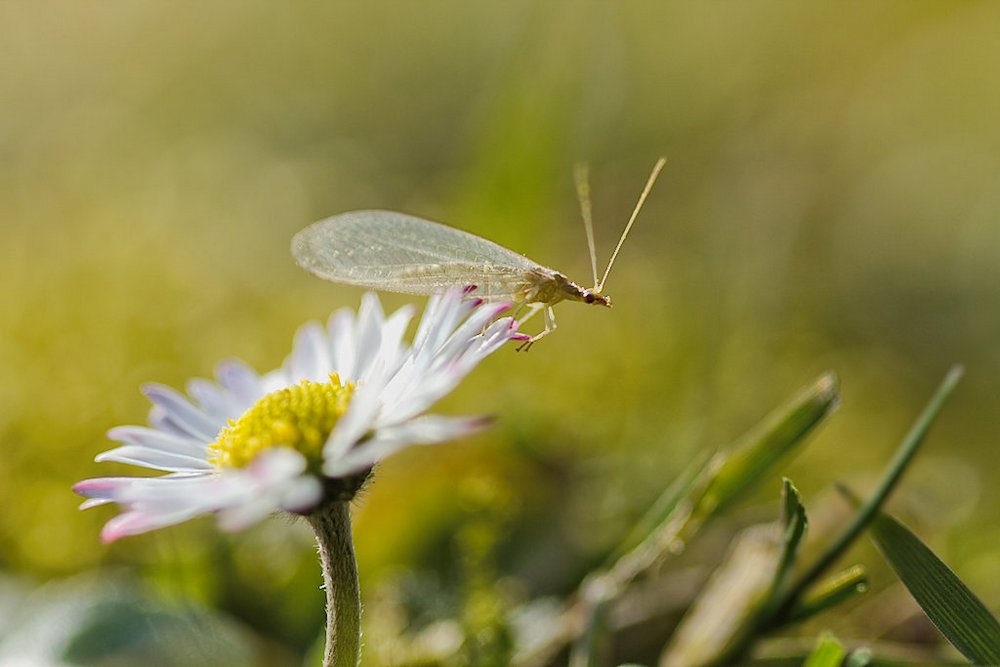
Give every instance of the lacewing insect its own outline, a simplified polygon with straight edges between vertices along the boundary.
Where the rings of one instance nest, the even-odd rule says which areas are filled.
[[[662,157],[655,164],[602,276],[598,279],[589,190],[585,168],[577,167],[575,180],[589,248],[594,284],[589,289],[571,281],[563,274],[493,242],[454,228],[398,212],[375,210],[354,211],[336,215],[313,224],[297,233],[292,240],[292,254],[300,266],[321,278],[334,282],[400,293],[427,294],[452,286],[476,286],[475,296],[488,301],[510,300],[516,307],[515,317],[523,322],[540,311],[544,312],[545,328],[517,349],[525,349],[557,328],[552,305],[565,300],[612,307],[611,298],[602,292],[613,264],[665,162]]]

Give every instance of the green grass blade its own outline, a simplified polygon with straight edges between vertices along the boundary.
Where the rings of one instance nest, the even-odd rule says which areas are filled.
[[[890,516],[880,513],[872,525],[871,534],[880,551],[923,610],[946,638],[964,655],[975,664],[1000,665],[1000,624],[979,599],[942,560],[937,557],[914,533]]]
[[[803,667],[840,667],[841,663],[845,656],[846,652],[843,646],[832,634],[827,632],[820,636],[816,647],[808,657],[804,663]]]
[[[695,518],[710,515],[731,503],[747,491],[787,455],[791,453],[796,445],[839,404],[837,375],[827,372],[783,405],[773,411],[740,439],[727,453],[723,464],[702,497],[694,514]]]
[[[659,667],[676,667],[717,666],[734,664],[747,644],[761,609],[769,599],[783,547],[782,531],[779,525],[772,523],[747,528],[736,536],[724,561],[715,571],[683,618],[660,659]]]
[[[797,444],[840,403],[836,375],[828,371],[785,403],[774,410],[730,447],[724,449],[713,456],[704,455],[687,468],[664,492],[637,524],[610,558],[611,563],[653,539],[662,542],[663,527],[669,524],[677,527],[678,539],[689,540],[706,519],[747,491],[791,452]],[[675,518],[683,508],[689,514],[684,525],[678,526]]]
[[[781,597],[776,617],[771,619],[770,627],[777,627],[787,622],[789,613],[805,591],[842,555],[873,520],[888,497],[897,484],[922,443],[949,396],[957,385],[963,373],[961,366],[955,366],[949,372],[898,448],[875,492],[858,511],[847,528],[830,544],[820,556]]]
[[[784,528],[784,540],[782,556],[774,582],[775,591],[780,588],[794,564],[798,549],[808,527],[807,516],[798,491],[790,479],[784,477],[782,488],[782,524]]]
[[[669,523],[682,502],[692,502],[703,492],[713,468],[717,465],[717,461],[707,453],[703,453],[690,464],[666,489],[637,523],[623,541],[610,556],[609,565],[637,547],[645,541],[663,525]]]
[[[788,618],[788,622],[799,622],[840,604],[868,590],[868,579],[864,568],[858,564],[826,580],[810,592],[809,596],[800,601],[791,611]]]

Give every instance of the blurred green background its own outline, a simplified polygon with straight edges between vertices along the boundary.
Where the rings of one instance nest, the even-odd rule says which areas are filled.
[[[657,156],[670,160],[608,282],[615,310],[559,306],[559,330],[528,353],[499,352],[438,409],[454,413],[496,413],[498,427],[469,441],[407,452],[386,461],[357,507],[356,531],[363,588],[376,611],[387,585],[469,590],[475,552],[520,596],[567,592],[696,453],[732,440],[795,389],[829,368],[839,372],[845,400],[840,411],[789,470],[809,503],[838,478],[862,485],[873,477],[950,363],[965,362],[968,375],[896,499],[927,538],[994,610],[1000,607],[1000,500],[995,485],[1000,403],[1000,5],[986,2],[772,3],[576,2],[170,3],[123,0],[98,3],[61,2],[0,4],[0,396],[0,563],[9,615],[22,595],[72,576],[92,582],[140,581],[164,598],[216,609],[255,637],[265,664],[296,664],[320,633],[323,600],[306,526],[275,519],[239,535],[220,535],[210,518],[102,547],[96,534],[113,509],[78,514],[71,484],[84,477],[140,471],[92,463],[110,426],[145,421],[139,385],[149,379],[177,386],[233,355],[264,371],[282,362],[298,324],[360,301],[360,290],[320,282],[297,268],[287,252],[291,235],[314,220],[355,208],[390,208],[445,222],[495,240],[587,284],[590,266],[571,178],[575,161],[590,162],[599,260],[603,265]],[[825,624],[847,635],[889,631],[891,614],[875,622],[833,614]],[[778,478],[757,499],[773,511]],[[387,294],[391,309],[408,299]]]

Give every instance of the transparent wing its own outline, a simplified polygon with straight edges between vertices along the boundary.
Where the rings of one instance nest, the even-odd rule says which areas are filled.
[[[292,253],[299,265],[318,276],[330,281],[388,291],[427,295],[443,287],[477,285],[476,297],[490,299],[514,298],[529,281],[536,270],[548,271],[530,259],[485,239],[444,225],[396,212],[368,210],[343,213],[313,224],[296,234],[292,241]]]

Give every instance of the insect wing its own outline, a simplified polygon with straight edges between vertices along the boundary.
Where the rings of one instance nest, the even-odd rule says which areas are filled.
[[[396,212],[372,210],[350,212],[334,216],[313,224],[296,234],[292,241],[292,253],[299,265],[318,276],[330,281],[388,291],[418,294],[428,294],[448,286],[477,285],[476,296],[489,299],[514,298],[529,280],[531,272],[543,268],[527,258],[490,241],[444,225]]]

